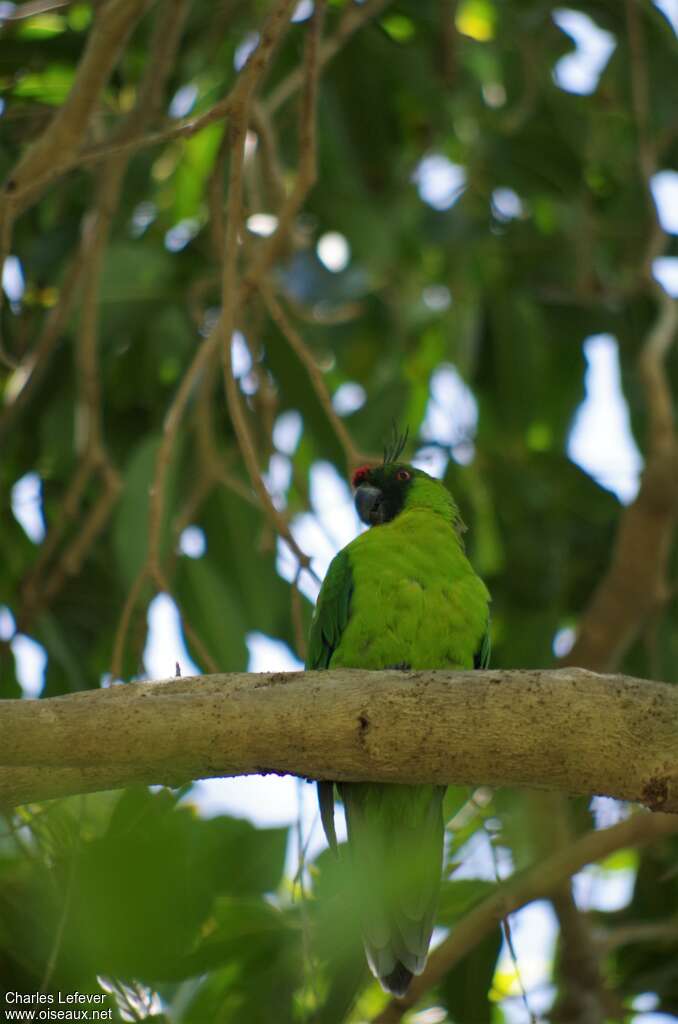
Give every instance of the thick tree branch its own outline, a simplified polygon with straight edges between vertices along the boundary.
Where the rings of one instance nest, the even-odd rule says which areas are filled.
[[[643,802],[655,810],[678,811],[678,689],[669,685],[620,676],[602,676],[579,669],[553,671],[419,672],[337,670],[320,673],[233,674],[189,678],[162,683],[135,683],[39,701],[0,700],[0,803],[5,805],[132,784],[179,783],[190,779],[264,772],[289,773],[312,778],[529,786],[582,794],[594,793]]]

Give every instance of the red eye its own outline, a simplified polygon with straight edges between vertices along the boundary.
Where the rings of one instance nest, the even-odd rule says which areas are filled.
[[[354,473],[352,479],[352,486],[356,488],[368,477],[371,467],[366,465],[358,468]]]
[[[407,481],[411,479],[411,475],[408,471],[404,469],[399,469],[396,474],[396,479],[402,482]]]

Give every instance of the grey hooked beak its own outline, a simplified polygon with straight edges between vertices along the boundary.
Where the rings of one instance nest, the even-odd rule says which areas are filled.
[[[382,497],[382,493],[379,489],[368,484],[361,484],[356,491],[354,500],[356,509],[361,521],[367,525],[377,525],[383,522]]]

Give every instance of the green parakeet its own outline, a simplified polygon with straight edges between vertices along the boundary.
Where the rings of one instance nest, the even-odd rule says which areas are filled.
[[[356,509],[362,521],[371,527],[342,549],[331,563],[321,589],[312,621],[307,667],[311,669],[349,668],[462,669],[486,667],[489,659],[489,593],[464,554],[460,513],[445,485],[424,472],[399,461],[404,438],[385,457],[382,465],[360,467],[353,476]],[[345,808],[351,875],[356,886],[365,950],[370,968],[386,990],[399,996],[405,993],[413,975],[423,972],[431,938],[441,881],[443,849],[442,786],[356,783],[337,784]],[[336,850],[333,783],[318,783],[321,817],[328,842]]]

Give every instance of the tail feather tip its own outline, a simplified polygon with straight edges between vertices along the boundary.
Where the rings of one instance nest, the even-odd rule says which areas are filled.
[[[394,995],[400,997],[405,995],[414,974],[406,968],[403,964],[397,961],[393,970],[387,975],[380,977],[380,981],[385,990]]]

